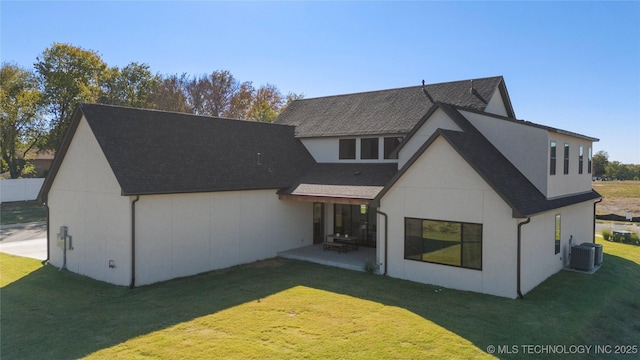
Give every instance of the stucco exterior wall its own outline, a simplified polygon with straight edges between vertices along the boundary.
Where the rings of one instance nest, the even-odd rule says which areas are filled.
[[[142,196],[136,206],[136,284],[142,285],[274,257],[278,252],[313,244],[312,203],[279,200],[274,190],[256,190],[209,193]]]
[[[413,155],[431,136],[438,128],[461,131],[460,127],[441,109],[437,109],[400,150],[398,158],[398,167],[400,170]]]
[[[485,112],[503,116],[508,116],[504,102],[500,93],[499,87],[496,88],[486,107],[485,108]]]
[[[517,221],[511,217],[512,210],[493,190],[457,153],[443,138],[438,138],[421,156],[381,200],[380,210],[389,215],[389,222],[387,271],[389,276],[452,288],[502,296],[512,298],[516,297]],[[404,259],[404,225],[405,217],[475,223],[483,224],[482,270],[475,270]],[[379,258],[384,259],[384,253]]]
[[[531,218],[531,222],[522,226],[522,270],[521,287],[523,294],[529,291],[546,279],[559,271],[569,263],[570,241],[575,245],[585,242],[593,243],[593,225],[595,220],[593,216],[593,202],[589,201],[541,214]],[[555,255],[555,217],[558,213],[561,217],[561,244],[559,253]]]
[[[515,122],[466,111],[460,112],[522,173],[544,194],[547,194],[548,156],[548,134],[546,130],[529,126]]]
[[[72,236],[73,250],[67,250],[67,268],[71,271],[100,280],[120,285],[128,285],[130,277],[130,198],[121,196],[120,187],[84,117],[80,122],[77,130],[50,190],[48,197],[48,203],[50,210],[50,232],[49,236],[50,262],[53,266],[59,267],[63,266],[63,250],[57,246],[57,234],[61,226],[67,226],[69,235]],[[115,268],[109,268],[108,260],[115,261]]]

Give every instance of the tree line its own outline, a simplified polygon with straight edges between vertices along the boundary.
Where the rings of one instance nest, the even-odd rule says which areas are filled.
[[[18,178],[29,173],[33,168],[28,159],[34,156],[37,151],[54,150],[58,148],[69,125],[76,103],[87,102],[190,113],[198,115],[270,122],[293,100],[303,98],[302,94],[289,93],[284,96],[274,84],[268,84],[256,87],[250,81],[240,82],[228,70],[216,70],[209,74],[190,76],[185,73],[164,75],[152,72],[148,64],[132,62],[122,68],[108,66],[97,52],[68,44],[54,43],[37,57],[33,69],[27,69],[11,63],[3,63],[0,70],[0,146],[1,152],[0,173],[8,172],[11,178]]]
[[[592,156],[593,172],[593,176],[599,179],[618,180],[640,180],[640,164],[623,164],[618,161],[609,161],[609,154],[605,151],[600,151]]]

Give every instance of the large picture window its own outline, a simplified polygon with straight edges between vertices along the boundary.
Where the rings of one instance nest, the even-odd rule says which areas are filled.
[[[478,224],[409,218],[405,218],[405,259],[448,265],[480,270],[482,269],[482,225]]]

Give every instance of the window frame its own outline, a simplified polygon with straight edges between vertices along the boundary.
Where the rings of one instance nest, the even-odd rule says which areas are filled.
[[[344,139],[339,139],[339,160],[356,160],[356,138],[346,138]],[[352,156],[351,154],[352,151]]]
[[[379,138],[360,138],[360,160],[379,160]]]
[[[555,217],[555,226],[554,237],[555,251],[554,255],[560,253],[561,241],[561,214],[556,214]]]
[[[579,148],[579,153],[578,168],[578,172],[579,174],[583,174],[584,162],[584,149],[582,145],[580,145]]]
[[[461,268],[472,270],[482,271],[483,265],[483,224],[478,223],[474,223],[454,221],[431,219],[423,219],[419,218],[405,217],[404,226],[404,259],[414,261]],[[408,238],[407,233],[407,228],[408,220],[419,221],[421,222],[421,233],[424,226],[425,221],[440,223],[457,224],[460,228],[460,237],[459,242],[460,246],[459,259],[459,265],[448,263],[411,258],[407,253],[407,242]],[[480,263],[477,267],[473,267],[470,265],[465,265],[464,249],[466,244],[473,243],[474,241],[467,239],[465,242],[464,230],[466,225],[479,226],[479,258],[476,260]],[[424,250],[424,242],[426,239],[422,235],[420,236]],[[435,239],[430,239],[434,241],[442,241]]]
[[[564,143],[563,170],[563,174],[565,175],[569,174],[569,162],[570,144],[568,143]]]
[[[549,166],[550,164],[549,174],[552,175],[556,175],[556,167],[557,147],[557,143],[555,140],[551,140],[550,143],[550,161]]]
[[[402,137],[384,137],[383,142],[383,158],[386,160],[398,159],[398,154],[393,154],[394,150],[395,151],[401,142],[402,141]],[[393,157],[392,154],[394,155]]]

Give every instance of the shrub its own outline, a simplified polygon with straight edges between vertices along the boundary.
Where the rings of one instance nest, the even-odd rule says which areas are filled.
[[[375,270],[375,266],[374,265],[371,261],[367,261],[366,263],[365,261],[364,268],[365,272],[370,273],[368,274],[373,274]]]
[[[634,232],[633,231],[630,235],[630,243],[633,244],[640,245],[640,238],[638,234]]]
[[[609,241],[612,235],[612,231],[609,229],[603,229],[602,231],[602,235],[604,239],[604,240]]]

